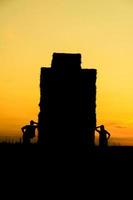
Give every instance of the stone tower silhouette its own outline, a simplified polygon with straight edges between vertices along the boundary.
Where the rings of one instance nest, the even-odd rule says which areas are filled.
[[[88,144],[92,146],[94,145],[94,135],[96,124],[96,69],[81,69],[81,54],[76,54],[54,53],[50,69],[45,67],[41,68],[40,87],[40,99],[39,128],[38,143],[49,144]]]

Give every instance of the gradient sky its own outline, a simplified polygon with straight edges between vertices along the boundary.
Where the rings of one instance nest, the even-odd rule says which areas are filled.
[[[51,0],[0,0],[0,65],[1,69],[0,74],[0,89],[1,93],[0,108],[0,135],[21,135],[20,128],[32,119],[37,120],[39,109],[39,79],[41,66],[50,66],[53,52],[69,52],[82,54],[82,68],[97,68],[97,125],[104,124],[107,130],[111,132],[112,138],[117,138],[117,143],[128,144],[133,144],[133,54],[133,4],[131,0]]]

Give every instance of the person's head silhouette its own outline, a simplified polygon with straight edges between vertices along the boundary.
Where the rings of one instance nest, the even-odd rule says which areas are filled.
[[[104,125],[102,125],[100,126],[101,130],[104,130]]]
[[[32,119],[30,122],[30,125],[34,125],[34,121]]]

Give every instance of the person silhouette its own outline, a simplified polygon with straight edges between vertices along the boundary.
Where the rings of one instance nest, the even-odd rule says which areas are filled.
[[[23,137],[22,135],[23,139],[23,143],[25,144],[29,144],[31,139],[35,137],[35,129],[38,128],[38,123],[33,121],[34,120],[31,120],[29,125],[26,125],[23,127],[21,129],[23,133]]]
[[[105,131],[104,125],[99,125],[101,126],[97,126],[96,129],[96,130],[99,134],[99,146],[102,147],[106,147],[108,145],[108,141],[110,137],[110,133],[106,130]]]

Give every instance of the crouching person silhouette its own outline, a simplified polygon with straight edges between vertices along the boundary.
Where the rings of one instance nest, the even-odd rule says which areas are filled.
[[[97,126],[96,129],[96,130],[99,134],[99,146],[102,147],[107,147],[108,145],[108,141],[110,137],[110,133],[106,130],[105,131],[104,125],[99,125],[101,126]]]
[[[29,125],[26,125],[23,127],[21,129],[23,133],[23,143],[25,144],[29,144],[31,140],[31,139],[35,137],[35,131],[37,127],[38,129],[38,123],[33,121],[34,120],[31,120]]]

